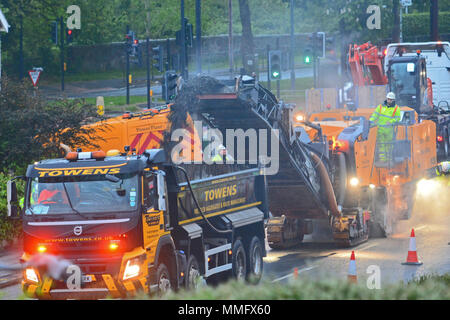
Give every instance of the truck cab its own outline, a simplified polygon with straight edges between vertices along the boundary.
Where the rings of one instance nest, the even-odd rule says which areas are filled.
[[[385,72],[388,73],[390,62],[393,58],[400,56],[405,57],[412,57],[416,56],[418,49],[421,53],[421,56],[425,58],[426,62],[427,76],[432,80],[433,98],[433,104],[437,106],[445,102],[450,103],[450,43],[448,42],[436,41],[438,42],[396,43],[388,44],[384,65]],[[444,104],[446,108],[448,104]]]
[[[102,151],[90,152],[69,152],[64,159],[42,160],[29,166],[25,177],[26,185],[24,204],[22,210],[17,204],[17,192],[14,180],[8,183],[9,216],[22,217],[23,225],[24,252],[21,261],[26,264],[37,256],[49,255],[61,257],[72,263],[70,271],[62,279],[52,279],[45,267],[29,265],[23,273],[22,289],[27,296],[43,299],[126,297],[135,295],[140,291],[145,293],[195,286],[200,275],[207,279],[212,276],[229,274],[246,277],[255,274],[260,278],[262,270],[262,258],[265,254],[264,243],[264,220],[269,213],[265,209],[265,184],[258,168],[225,176],[216,176],[198,181],[189,182],[178,180],[175,167],[167,163],[164,151],[152,148],[140,155],[115,152],[106,154]],[[197,197],[201,208],[195,208],[193,197]],[[218,191],[222,196],[216,197]]]

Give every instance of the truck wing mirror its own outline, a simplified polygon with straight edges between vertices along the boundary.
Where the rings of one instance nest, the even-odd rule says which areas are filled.
[[[18,200],[17,193],[17,188],[16,183],[13,178],[13,180],[9,180],[7,183],[7,210],[8,208],[7,217],[8,217],[12,219],[16,219],[20,218],[21,211],[17,204]]]
[[[12,202],[17,202],[17,191],[16,182],[12,180],[9,180],[7,183],[7,196],[8,204]]]
[[[155,210],[165,211],[166,210],[165,179],[165,175],[163,171],[158,171],[156,177],[156,187],[157,185],[156,195],[154,203]]]

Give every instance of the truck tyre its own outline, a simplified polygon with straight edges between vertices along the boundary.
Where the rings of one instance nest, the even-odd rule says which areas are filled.
[[[156,279],[159,293],[165,293],[171,290],[172,288],[171,280],[169,271],[167,267],[164,263],[160,263],[158,266],[156,274]]]
[[[195,256],[191,255],[188,260],[187,265],[186,272],[185,285],[187,289],[194,289],[198,287],[200,275],[200,271],[199,264]]]
[[[246,277],[247,269],[246,258],[246,254],[242,241],[238,239],[234,243],[232,249],[232,273],[235,278],[240,281],[240,280],[244,280]]]
[[[248,281],[257,283],[261,279],[263,270],[263,250],[262,245],[260,239],[256,236],[254,236],[250,243],[248,254],[247,277]]]

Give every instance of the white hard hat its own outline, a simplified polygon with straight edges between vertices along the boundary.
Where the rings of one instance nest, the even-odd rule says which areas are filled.
[[[388,99],[395,100],[395,94],[393,92],[389,92],[386,97]]]
[[[217,150],[226,150],[226,149],[224,145],[220,144],[217,148]]]
[[[447,174],[449,174],[450,172],[450,161],[444,161],[439,164],[440,173]]]

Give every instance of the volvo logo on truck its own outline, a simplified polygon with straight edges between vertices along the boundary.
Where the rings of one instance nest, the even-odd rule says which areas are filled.
[[[75,226],[74,229],[74,233],[76,236],[80,236],[82,233],[82,226]]]

